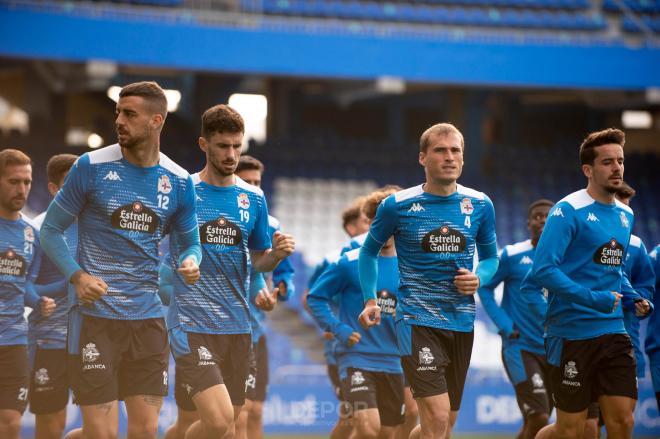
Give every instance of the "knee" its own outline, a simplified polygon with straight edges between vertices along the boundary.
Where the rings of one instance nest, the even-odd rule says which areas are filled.
[[[37,415],[37,425],[43,426],[44,429],[48,431],[49,437],[60,437],[65,427],[65,417],[58,414]]]
[[[251,422],[258,421],[262,420],[263,414],[263,405],[260,403],[255,403],[253,402],[250,407],[249,410],[249,418]]]
[[[203,418],[200,420],[206,431],[212,436],[222,437],[224,435],[230,432],[234,427],[234,423],[233,418],[228,418],[219,413],[214,416],[207,418]]]
[[[632,431],[634,427],[634,418],[633,413],[620,411],[622,412],[616,412],[612,418],[606,423],[612,425],[616,428],[621,431]]]
[[[370,422],[367,421],[358,423],[359,424],[355,426],[358,439],[377,439],[379,436],[379,426],[375,425]]]
[[[555,426],[556,437],[564,439],[577,439],[581,438],[584,430],[584,424],[570,423],[556,423]]]
[[[419,415],[419,411],[417,406],[418,405],[413,403],[413,404],[406,405],[405,410],[405,414],[404,414],[406,421],[407,422],[416,421]]]
[[[21,420],[20,416],[15,417],[11,416],[13,417],[4,418],[0,424],[0,433],[2,433],[2,437],[18,438],[20,434]]]
[[[138,423],[133,422],[128,424],[127,431],[127,437],[131,439],[148,439],[157,438],[158,428],[157,420],[153,421],[146,421]]]
[[[548,424],[549,420],[549,416],[544,413],[534,413],[529,415],[526,421],[527,428],[532,434],[536,434],[539,430]]]

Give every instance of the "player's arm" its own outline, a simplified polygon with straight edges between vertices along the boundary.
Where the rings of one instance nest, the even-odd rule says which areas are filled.
[[[394,233],[398,219],[395,194],[393,194],[381,202],[377,210],[359,254],[358,266],[360,282],[365,306],[359,318],[360,323],[365,327],[380,323],[380,309],[377,304],[376,295],[378,272],[378,255],[382,247]]]
[[[33,247],[34,256],[26,276],[25,293],[24,303],[39,312],[46,317],[54,311],[56,306],[54,300],[47,296],[38,295],[35,284],[40,270],[43,254],[40,243],[40,238],[37,233]]]
[[[159,267],[159,285],[158,294],[162,302],[165,306],[169,306],[172,298],[174,294],[174,281],[175,273],[172,268],[169,262],[169,257],[164,258]]]
[[[273,284],[279,289],[278,300],[283,301],[289,300],[295,293],[294,277],[295,271],[290,259],[286,258],[280,262],[277,267],[273,271]]]
[[[529,319],[533,321],[543,321],[546,319],[548,303],[543,291],[543,289],[536,284],[531,276],[531,271],[526,275],[521,283],[520,292],[520,298],[523,304],[526,304],[530,312]]]
[[[266,200],[262,197],[261,201],[258,205],[258,213],[255,226],[250,235],[248,242],[248,246],[251,251],[252,269],[261,272],[270,272],[274,270],[281,261],[285,259],[293,253],[295,249],[295,241],[292,235],[283,233],[278,230],[273,233],[272,238],[269,233],[268,210]]]
[[[345,257],[338,262],[330,264],[327,268],[320,276],[310,291],[307,298],[307,303],[312,315],[323,330],[332,333],[339,341],[348,345],[352,345],[352,337],[355,331],[352,327],[340,321],[332,310],[331,303],[337,295],[341,294],[346,286],[346,280],[347,276],[344,270]]]
[[[628,310],[633,311],[638,318],[642,319],[648,317],[654,308],[652,301],[653,293],[655,288],[653,284],[650,285],[650,291],[649,289],[649,285],[638,284],[638,286],[634,287],[626,271],[623,270],[621,289],[622,299],[621,297],[622,305]],[[651,264],[646,268],[652,270]],[[644,251],[643,255],[646,256],[646,252]],[[646,298],[650,295],[651,299]]]
[[[591,290],[573,281],[560,270],[559,265],[563,262],[566,251],[576,234],[577,222],[574,209],[567,203],[562,202],[556,205],[551,211],[538,244],[532,269],[532,275],[537,285],[547,288],[555,295],[565,300],[580,304],[594,309],[600,312],[607,313],[613,312],[621,296],[618,292]]]
[[[498,332],[504,337],[509,338],[514,332],[514,327],[512,319],[504,309],[498,305],[495,299],[494,289],[508,277],[508,271],[509,259],[506,250],[503,250],[501,256],[499,265],[495,274],[489,282],[482,284],[478,291],[481,302],[485,310],[498,329]]]
[[[194,185],[190,176],[188,176],[185,187],[181,190],[181,202],[174,218],[174,231],[177,235],[177,242],[179,255],[177,272],[181,275],[186,283],[193,284],[199,279],[200,275],[199,266],[202,260],[202,254],[196,210],[196,198]]]

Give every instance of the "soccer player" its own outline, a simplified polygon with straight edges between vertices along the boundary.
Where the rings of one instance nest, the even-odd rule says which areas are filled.
[[[68,283],[48,257],[43,257],[37,281],[36,289],[53,287],[48,295],[55,299],[56,309],[51,316],[45,317],[40,313],[32,312],[28,318],[28,345],[31,363],[29,402],[30,411],[36,415],[35,435],[36,439],[59,439],[64,431],[66,420],[66,408],[69,398],[69,381],[66,368],[67,360],[66,346],[68,315]],[[49,192],[53,197],[62,186],[65,178],[78,156],[71,154],[59,154],[49,159],[46,170]],[[71,255],[75,257],[77,249],[77,224],[73,223],[65,232],[65,239]],[[45,216],[45,212],[34,218],[35,224],[40,227]]]
[[[315,268],[308,282],[308,288],[303,295],[303,302],[307,310],[306,300],[308,293],[318,278],[330,264],[338,261],[345,249],[358,248],[361,243],[356,238],[366,233],[369,227],[369,221],[362,211],[362,205],[365,197],[358,197],[342,213],[342,225],[345,232],[351,239],[347,245],[328,254]],[[330,439],[342,439],[350,436],[353,430],[348,419],[343,392],[336,359],[334,353],[336,341],[331,333],[326,331],[323,335],[323,343],[328,375],[336,395],[340,402],[339,411],[339,418],[330,435]]]
[[[250,269],[268,273],[293,252],[295,244],[291,236],[278,232],[271,238],[268,228],[268,211],[263,192],[258,188],[248,184],[234,174],[239,160],[244,131],[243,118],[228,105],[217,105],[205,111],[202,117],[202,129],[199,145],[206,155],[206,167],[193,177],[196,187],[198,220],[203,253],[200,279],[194,286],[188,285],[178,276],[174,276],[174,295],[171,300],[168,317],[171,344],[176,363],[176,401],[181,409],[198,412],[199,419],[187,428],[185,435],[186,439],[232,437],[236,420],[244,403],[249,354],[251,343],[249,312],[247,304]],[[174,233],[170,239],[178,242],[178,234]]]
[[[651,309],[650,303],[633,290],[623,272],[623,266],[628,249],[634,218],[632,210],[614,197],[623,184],[625,134],[616,128],[590,133],[581,145],[579,155],[583,173],[588,180],[587,187],[564,198],[552,209],[540,240],[530,276],[534,282],[548,290],[548,308],[546,322],[546,354],[551,367],[551,388],[557,411],[557,422],[543,428],[537,435],[537,439],[560,438],[580,438],[583,433],[589,405],[597,398],[609,438],[631,438],[634,423],[633,412],[637,395],[635,365],[630,338],[626,333],[620,302],[635,309],[638,316],[647,315]]]
[[[659,411],[660,409],[660,318],[657,311],[651,315],[647,328],[647,333],[645,341],[645,351],[649,358],[650,367],[653,386],[655,393]],[[656,278],[655,283],[655,294],[653,299],[656,310],[660,309],[660,244],[654,248],[650,254]]]
[[[381,268],[378,283],[378,302],[383,310],[383,318],[380,325],[369,329],[370,325],[358,321],[363,305],[358,269],[359,249],[348,251],[335,263],[328,266],[311,289],[308,299],[308,306],[323,329],[332,333],[337,341],[336,354],[345,397],[349,405],[357,438],[393,438],[397,426],[403,424],[403,380],[393,318],[395,312],[399,282],[396,255],[392,239],[381,250],[378,262]],[[365,200],[363,208],[368,217],[373,218],[378,204],[396,190],[374,192]],[[338,313],[334,312],[330,302],[339,302]]]
[[[507,246],[501,252],[498,270],[489,283],[482,285],[478,292],[484,308],[497,327],[502,339],[502,357],[506,372],[514,387],[518,404],[523,416],[523,424],[518,439],[533,439],[538,431],[547,424],[552,407],[549,394],[545,384],[548,380],[549,367],[545,358],[543,321],[530,312],[528,300],[521,291],[521,282],[531,268],[539,239],[543,230],[550,209],[554,204],[551,200],[541,199],[534,202],[529,206],[527,222],[530,239]],[[504,292],[501,305],[497,305],[494,296],[494,289],[500,282],[504,282]]]
[[[118,437],[118,400],[125,400],[128,420],[128,438],[156,438],[158,417],[163,397],[167,394],[168,342],[158,291],[158,245],[165,233],[173,230],[179,237],[178,273],[186,282],[193,283],[198,279],[201,254],[196,216],[194,185],[188,173],[160,152],[160,134],[168,111],[164,91],[155,82],[139,82],[122,87],[116,107],[116,129],[119,143],[83,155],[76,162],[48,209],[42,228],[42,242],[46,253],[73,286],[68,334],[69,369],[75,398],[82,411],[82,435],[87,438],[101,439]],[[64,239],[65,231],[78,218],[78,262],[72,257]]]
[[[381,247],[394,235],[401,281],[396,319],[397,338],[402,357],[403,369],[419,408],[421,426],[416,427],[411,436],[420,434],[422,438],[449,438],[458,413],[472,350],[475,313],[474,295],[481,284],[487,284],[496,272],[498,264],[494,210],[491,200],[483,193],[457,184],[463,165],[464,139],[459,130],[451,124],[441,123],[428,128],[422,135],[420,141],[419,163],[424,167],[427,182],[392,195],[381,203],[360,253],[359,266],[365,305],[364,313],[377,323],[381,312],[376,300],[376,285],[378,277],[377,255]],[[472,273],[474,251],[478,249],[479,261],[476,272]]]
[[[264,273],[253,271],[251,278],[249,302],[252,332],[252,355],[254,356],[255,370],[248,375],[245,408],[241,411],[237,425],[237,438],[261,439],[263,435],[263,404],[266,398],[266,393],[269,375],[268,354],[268,348],[265,329],[265,311],[271,311],[279,300],[288,300],[294,292],[293,276],[294,270],[289,258],[281,261],[272,274],[273,291],[269,292],[264,277]],[[235,174],[247,183],[260,188],[265,167],[261,161],[249,155],[241,155]],[[277,219],[269,215],[269,233],[272,237],[280,228],[280,224]]]
[[[33,313],[39,313],[44,316],[50,315],[54,310],[56,305],[53,299],[46,297],[39,297],[35,289],[34,284],[40,268],[41,255],[38,226],[21,213],[30,191],[32,180],[32,168],[30,158],[22,152],[14,149],[0,150],[0,437],[10,439],[18,439],[20,435],[20,422],[28,400],[29,372],[27,348],[27,325],[24,318],[24,304],[33,307]]]

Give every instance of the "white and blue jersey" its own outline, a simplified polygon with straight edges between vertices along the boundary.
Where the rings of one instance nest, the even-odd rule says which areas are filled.
[[[158,296],[158,247],[162,237],[172,231],[190,237],[191,247],[198,249],[194,186],[188,173],[161,153],[157,165],[150,167],[139,167],[125,160],[120,145],[116,144],[83,155],[77,160],[48,210],[42,229],[44,250],[68,280],[80,268],[108,284],[108,293],[91,304],[81,304],[76,308],[84,315],[120,320],[136,320],[162,317],[161,302]],[[61,236],[77,216],[78,220],[78,262],[71,258]],[[70,305],[79,304],[71,289]]]
[[[24,315],[24,308],[26,304],[35,307],[38,300],[30,298],[30,294],[37,295],[34,291],[30,289],[37,277],[41,262],[41,253],[38,226],[31,220],[22,214],[19,219],[13,221],[0,218],[0,346],[27,344],[27,325]]]
[[[532,266],[536,250],[529,239],[528,240],[507,246],[501,252],[499,265],[495,276],[486,284],[479,289],[478,293],[485,310],[497,327],[503,339],[503,345],[515,344],[526,351],[543,355],[545,353],[543,319],[539,320],[530,310],[529,297],[521,292],[521,285],[523,280]],[[504,282],[504,291],[501,306],[496,303],[494,295],[494,289],[500,282]],[[509,339],[515,329],[519,332],[519,338]]]
[[[629,279],[634,290],[644,298],[650,301],[654,298],[655,278],[650,258],[644,245],[639,237],[632,235],[630,241],[624,267],[625,272]],[[627,332],[631,338],[635,353],[637,368],[637,376],[642,377],[645,375],[646,361],[640,341],[640,323],[634,309],[624,308],[624,325]]]
[[[246,334],[251,332],[248,299],[251,267],[250,250],[263,251],[272,247],[268,226],[268,211],[263,192],[258,188],[248,184],[236,176],[234,185],[223,187],[215,186],[201,181],[199,174],[194,174],[193,179],[197,196],[197,218],[202,249],[201,278],[193,285],[187,284],[177,272],[174,277],[174,294],[168,313],[168,326],[170,330],[177,328],[185,332],[212,334]],[[172,248],[174,260],[177,259],[175,244]],[[174,233],[170,239],[175,242],[179,237]]]
[[[334,334],[337,341],[335,346],[340,376],[345,379],[347,368],[352,367],[377,372],[394,373],[398,374],[402,373],[394,326],[394,316],[397,304],[397,293],[399,282],[397,258],[380,256],[378,260],[380,274],[377,285],[377,301],[381,309],[381,324],[366,330],[358,323],[358,318],[364,307],[358,269],[359,248],[348,252],[335,263],[331,263],[318,279],[311,289],[307,301],[309,307],[322,328]],[[350,347],[346,343],[353,332],[359,332],[361,337],[359,342]],[[332,303],[336,299],[338,303],[338,310],[334,312]]]
[[[38,276],[36,280],[35,288],[54,286],[46,295],[55,301],[56,308],[47,318],[40,313],[34,311],[28,315],[28,341],[32,351],[37,347],[44,349],[66,349],[68,317],[69,308],[68,303],[68,290],[69,284],[57,267],[48,257],[43,256]],[[77,245],[78,231],[77,223],[73,223],[65,232],[64,237],[71,256],[77,259]],[[33,219],[37,226],[41,227],[45,216],[45,212]]]
[[[546,323],[547,336],[573,340],[596,338],[604,334],[619,333],[625,334],[622,305],[613,310],[615,298],[612,291],[624,293],[623,305],[628,303],[633,294],[623,273],[623,266],[627,252],[634,220],[633,211],[619,200],[612,204],[604,204],[596,201],[583,189],[566,197],[554,206],[550,212],[536,252],[531,275],[534,282],[548,290],[548,309]]]
[[[460,267],[472,271],[476,246],[496,245],[495,216],[492,201],[483,193],[457,184],[457,192],[447,196],[434,195],[423,191],[423,184],[395,193],[387,198],[380,204],[370,229],[370,238],[382,245],[393,235],[395,240],[401,284],[399,290],[397,319],[405,319],[408,324],[465,332],[473,331],[475,315],[475,302],[473,296],[459,293],[453,281]]]
[[[660,308],[660,282],[660,245],[657,245],[649,254],[651,261],[653,270],[655,274],[655,294],[653,299],[654,307],[656,311],[651,314],[648,324],[645,342],[645,351],[649,358],[651,372],[653,381],[653,385],[655,392],[660,392],[660,315],[658,315]]]

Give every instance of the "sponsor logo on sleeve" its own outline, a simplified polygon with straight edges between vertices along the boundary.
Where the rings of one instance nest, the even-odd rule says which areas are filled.
[[[152,234],[156,232],[160,223],[158,215],[152,210],[139,201],[121,206],[113,212],[111,219],[112,226],[117,229],[132,231],[144,232]]]
[[[593,256],[593,260],[596,264],[614,267],[618,267],[622,265],[623,259],[624,249],[622,245],[616,241],[613,237],[611,240],[597,249]]]
[[[229,246],[236,246],[242,243],[242,233],[240,227],[236,225],[224,217],[220,217],[217,219],[204,223],[200,228],[200,239],[202,244],[217,244]]]
[[[428,253],[460,253],[464,251],[466,247],[466,237],[460,232],[451,228],[446,225],[444,225],[438,229],[432,230],[425,235],[422,241],[422,249]]]
[[[0,275],[19,276],[25,276],[26,272],[26,262],[24,258],[13,250],[10,248],[4,252],[0,252]]]

